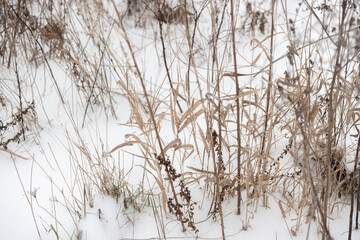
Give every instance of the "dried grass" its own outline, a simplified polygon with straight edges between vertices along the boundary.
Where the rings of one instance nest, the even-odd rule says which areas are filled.
[[[71,181],[66,178],[58,158],[50,146],[52,156],[65,183],[69,195],[62,194],[63,202],[75,224],[87,214],[87,207],[93,207],[95,194],[109,195],[126,205],[138,211],[150,205],[156,219],[159,238],[166,238],[165,215],[168,211],[178,220],[184,231],[188,229],[199,235],[194,214],[195,201],[202,208],[205,197],[210,200],[209,216],[219,217],[223,240],[226,236],[222,203],[236,196],[237,204],[233,209],[244,220],[243,229],[249,229],[252,218],[260,203],[266,208],[270,198],[282,197],[276,201],[291,235],[295,235],[302,225],[311,223],[316,218],[324,239],[331,239],[329,220],[335,209],[351,201],[349,232],[350,240],[353,221],[352,212],[356,211],[356,229],[358,225],[359,199],[358,149],[351,139],[358,137],[359,111],[359,20],[356,14],[360,6],[354,1],[343,1],[337,5],[310,6],[307,0],[304,33],[296,32],[300,16],[289,16],[287,1],[272,1],[271,6],[250,1],[239,5],[234,1],[212,1],[202,4],[184,0],[175,1],[126,1],[127,9],[121,13],[116,3],[77,1],[57,6],[50,1],[39,2],[34,0],[13,5],[8,1],[2,2],[0,44],[2,64],[16,70],[16,84],[8,89],[0,84],[1,105],[19,111],[0,120],[1,150],[21,159],[21,156],[6,147],[21,140],[36,119],[35,104],[25,100],[36,98],[25,94],[26,88],[35,89],[35,84],[30,84],[17,75],[17,63],[22,60],[34,65],[46,64],[74,134],[68,133],[66,147],[70,160]],[[101,145],[89,146],[80,132],[90,126],[92,113],[101,108],[108,118],[118,117],[116,104],[125,99],[131,110],[129,120],[121,127],[135,129],[123,139],[110,147],[100,134],[96,135]],[[154,45],[158,44],[158,62],[164,62],[163,81],[152,87],[140,60],[141,52],[131,40],[131,32],[127,27],[134,23],[136,28],[154,29]],[[73,109],[63,101],[63,92],[51,70],[49,60],[58,61],[65,66],[75,89],[78,103],[83,108],[82,125],[75,119]],[[251,59],[246,59],[237,45],[240,31],[250,37],[247,50],[252,52]],[[142,168],[142,181],[135,189],[125,178],[136,167]],[[199,31],[203,15],[207,10],[211,19],[211,28],[207,37]],[[120,163],[125,154],[142,162],[132,166],[127,174]],[[281,57],[275,57],[279,40],[284,35],[288,44],[288,51]],[[57,218],[54,203],[53,224],[48,224],[48,229],[58,235],[62,227]],[[197,184],[203,188],[202,201],[194,198],[190,190]],[[114,34],[119,37],[120,56],[111,38]],[[280,64],[288,65],[283,77],[276,71]],[[325,22],[337,22],[332,36]],[[33,15],[33,8],[44,9],[41,18]],[[297,217],[292,226],[287,220],[288,215],[294,213]],[[62,192],[61,187],[52,182],[52,191]],[[352,173],[346,166],[354,160],[355,166]],[[319,19],[319,11],[333,13]],[[50,179],[49,172],[33,159]],[[151,182],[156,184],[149,189],[145,186]],[[240,67],[239,62],[247,62],[246,67]],[[314,28],[321,29],[322,34],[315,32]],[[77,11],[77,19],[70,12]],[[87,44],[81,40],[87,35]],[[266,21],[266,16],[271,17],[271,22]],[[177,35],[180,28],[181,40]],[[81,236],[80,230],[74,235]]]

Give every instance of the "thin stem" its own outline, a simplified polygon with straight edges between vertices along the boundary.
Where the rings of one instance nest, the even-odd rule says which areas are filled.
[[[270,145],[270,143],[271,139],[267,139],[267,136],[269,135],[268,130],[269,113],[270,105],[270,101],[272,85],[272,70],[273,65],[272,63],[273,59],[273,55],[274,33],[274,16],[275,0],[272,0],[272,4],[271,25],[271,31],[270,52],[270,59],[268,83],[266,101],[266,110],[265,114],[264,131],[261,146],[261,159],[260,164],[262,164],[262,178],[264,179],[265,175],[265,171],[267,166],[267,161],[265,155],[267,154],[264,152],[266,141],[267,140],[267,144]],[[263,189],[263,203],[265,207],[266,203],[265,189]]]
[[[170,86],[174,96],[175,96],[175,100],[177,94],[174,89],[171,78],[166,56],[166,49],[163,37],[163,25],[161,20],[162,18],[160,17],[158,21],[159,25],[160,33],[160,39],[162,44],[162,48],[164,63],[166,72],[169,82]],[[183,113],[182,109],[177,99],[176,101],[177,105],[179,109],[180,113]],[[159,10],[159,14],[161,14],[160,8]]]
[[[330,182],[331,166],[332,156],[333,134],[333,129],[335,125],[335,113],[336,109],[334,109],[334,101],[333,96],[336,81],[341,70],[340,55],[341,50],[342,46],[342,36],[343,32],[345,15],[346,5],[346,0],[342,0],[342,16],[341,21],[339,25],[339,31],[337,47],[336,58],[334,73],[332,78],[330,90],[329,95],[329,119],[327,128],[327,160],[325,165],[326,169],[325,178],[325,185],[324,208],[324,212],[325,224],[327,224],[327,207],[330,191]],[[324,232],[323,239],[329,237],[327,233]]]
[[[235,31],[234,10],[234,5],[233,0],[231,0],[231,16],[232,38],[232,42],[234,66],[234,70],[236,83],[236,107],[237,115],[236,119],[237,127],[237,148],[238,152],[237,157],[237,182],[238,180],[237,189],[238,194],[237,203],[237,214],[240,215],[241,211],[241,189],[240,185],[241,175],[241,136],[240,115],[240,102],[239,104],[240,98],[240,90],[238,77],[237,70],[236,45],[235,47],[236,40],[235,42]]]
[[[139,67],[138,67],[136,59],[133,51],[128,37],[122,21],[122,18],[119,13],[115,3],[114,0],[112,0],[113,6],[115,10],[118,17],[120,26],[124,34],[124,37],[129,49],[140,81],[146,100],[148,106],[151,119],[159,146],[161,154],[161,156],[164,160],[166,158],[163,147],[162,146],[161,140],[157,126],[154,114],[151,105],[147,92]],[[173,196],[176,206],[180,205],[179,204],[173,182],[169,172],[167,171],[166,170],[167,175],[173,195]],[[182,212],[180,215],[180,221],[184,232],[186,230],[182,217]]]
[[[41,51],[43,55],[43,57],[48,68],[52,79],[62,103],[64,104],[65,102],[61,93],[58,85],[52,70],[48,61],[46,57],[45,56],[45,51],[44,51],[42,46],[39,41],[35,36],[32,30],[31,29],[18,14],[11,4],[7,3],[16,16],[24,25],[31,35],[35,40]]]
[[[351,205],[349,217],[349,227],[348,240],[351,240],[352,234],[353,217],[354,201],[355,183],[357,175],[357,169],[359,153],[360,145],[360,133],[358,133],[359,137],[358,138],[358,142],[356,152],[354,168],[351,184]]]
[[[222,158],[222,137],[221,114],[221,100],[220,96],[221,94],[220,90],[220,86],[219,67],[217,55],[217,42],[218,41],[214,40],[215,50],[213,56],[215,60],[216,64],[216,70],[217,86],[218,100],[219,100],[217,109],[218,115],[218,129],[219,133],[218,138],[218,168],[215,160],[216,156],[213,153],[214,172],[215,176],[215,204],[219,209],[220,220],[221,222],[222,239],[225,240],[225,235],[223,214],[222,207],[220,192],[220,176],[219,176],[222,171],[222,165],[223,167]],[[213,0],[210,1],[211,10],[212,30],[213,38],[216,39],[215,18],[215,13],[213,5]]]

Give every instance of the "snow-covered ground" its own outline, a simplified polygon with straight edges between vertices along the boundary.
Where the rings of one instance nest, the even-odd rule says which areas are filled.
[[[332,1],[328,12],[320,0],[310,2],[315,12],[310,11],[304,1],[290,0],[274,1],[274,13],[270,1],[234,1],[234,27],[237,67],[242,106],[241,121],[242,146],[241,155],[242,193],[241,214],[237,215],[237,154],[236,91],[231,20],[231,1],[187,1],[189,30],[183,22],[178,0],[165,1],[173,11],[160,26],[157,17],[156,1],[122,1],[109,1],[31,1],[23,6],[37,19],[38,29],[30,29],[31,18],[12,1],[4,1],[3,12],[23,19],[16,24],[28,24],[17,35],[14,48],[8,41],[0,66],[1,122],[1,144],[15,136],[23,127],[25,132],[0,148],[0,239],[222,239],[222,227],[227,239],[321,239],[320,215],[304,170],[297,172],[304,164],[302,135],[298,133],[303,119],[296,115],[295,93],[291,95],[291,87],[305,88],[307,78],[305,68],[311,72],[311,106],[329,91],[328,83],[324,88],[321,82],[331,81],[337,46],[331,42],[337,39],[337,28],[328,37],[319,21],[336,28],[341,15],[340,1]],[[350,48],[356,39],[354,28],[359,28],[359,21],[346,25],[346,43],[342,48],[343,64],[347,62],[350,74],[342,71],[344,99],[341,108],[346,119],[342,128],[347,135],[339,135],[339,148],[344,149],[344,165],[349,173],[353,171],[357,138],[351,137],[355,130],[358,108],[354,87],[358,77],[358,50]],[[345,193],[340,197],[335,193],[328,198],[328,228],[333,239],[348,239],[350,195]],[[174,198],[169,176],[157,158],[161,151],[152,120],[153,111],[162,145],[171,164],[181,176],[173,180],[179,201],[184,205],[182,211],[192,214],[196,233],[185,222],[185,233],[175,214],[169,212],[169,198]],[[218,211],[214,213],[216,179],[214,175],[213,158],[220,159],[218,149],[212,153],[210,143],[217,140],[208,129],[218,131],[219,95],[221,103],[223,166],[221,189],[224,193],[221,216]],[[269,122],[266,151],[268,179],[260,178],[260,155],[265,121]],[[314,128],[308,133],[321,136],[323,122],[317,122],[317,114],[325,108],[320,103],[310,110]],[[319,162],[314,161],[312,165],[318,199],[322,202],[323,176],[317,171]],[[190,207],[180,193],[180,178],[191,191]],[[347,15],[359,19],[359,3],[356,8],[349,8]],[[360,231],[353,226],[352,239],[360,239]],[[18,18],[4,18],[10,27]],[[8,36],[3,25],[0,42]],[[31,102],[35,109],[24,112]],[[297,76],[299,82],[285,82]],[[266,98],[270,80],[270,101]],[[7,124],[21,115],[14,125]],[[269,101],[269,119],[265,118]],[[334,186],[346,186],[338,181]],[[147,103],[147,96],[151,104],[151,111]],[[146,95],[141,84],[141,78],[146,90]],[[261,191],[266,191],[266,202]],[[281,89],[290,90],[285,95]]]

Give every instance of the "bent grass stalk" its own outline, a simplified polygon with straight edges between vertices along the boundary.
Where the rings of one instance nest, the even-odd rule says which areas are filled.
[[[158,130],[157,125],[152,108],[144,83],[141,72],[140,71],[138,67],[136,59],[130,43],[125,29],[122,20],[122,18],[119,13],[115,3],[114,0],[112,0],[113,6],[115,10],[119,20],[120,26],[124,34],[124,37],[129,49],[140,81],[146,100],[146,101],[149,111],[152,123],[153,123],[154,129],[159,146],[161,153],[161,157],[166,160],[166,156],[163,149],[160,136]],[[177,196],[173,182],[169,172],[167,170],[167,174],[173,195],[173,199],[174,199],[176,205],[178,205],[179,204]],[[179,219],[181,223],[183,231],[187,230],[186,229],[183,221],[182,220],[182,214],[181,214]]]

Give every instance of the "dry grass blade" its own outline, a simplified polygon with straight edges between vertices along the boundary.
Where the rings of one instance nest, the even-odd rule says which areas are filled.
[[[179,133],[187,127],[191,122],[195,121],[198,117],[204,113],[204,109],[202,109],[197,112],[191,115],[186,120],[179,129],[178,131]]]
[[[170,143],[164,147],[164,153],[166,154],[167,151],[172,148],[176,148],[176,149],[181,145],[181,141],[180,139],[176,139],[172,141]]]
[[[353,231],[353,216],[356,211],[355,229],[358,228],[360,202],[359,145],[360,102],[359,55],[360,44],[359,13],[360,4],[357,0],[341,1],[299,0],[299,5],[283,0],[241,2],[232,0],[218,1],[186,0],[70,1],[32,0],[0,3],[0,140],[0,151],[4,159],[12,159],[26,199],[30,206],[39,237],[51,234],[56,238],[79,239],[99,228],[88,229],[87,219],[96,216],[101,224],[112,223],[114,219],[102,205],[103,197],[117,205],[116,220],[125,237],[151,238],[156,232],[136,232],[141,228],[135,220],[143,216],[140,210],[152,207],[158,238],[184,237],[205,238],[207,227],[214,227],[212,221],[218,222],[215,232],[225,240],[228,223],[234,220],[246,231],[252,224],[254,219],[277,210],[279,218],[273,223],[284,222],[291,240],[305,225],[308,229],[307,239],[317,238],[316,231],[323,239],[340,238],[332,227],[337,214],[350,219],[346,229],[349,239],[358,237],[359,232]],[[193,220],[207,212],[204,222]],[[32,156],[33,163],[14,159],[28,160],[25,156]],[[176,228],[192,231],[184,234],[178,232]],[[244,238],[242,229],[234,238]],[[4,194],[3,201],[13,199]],[[31,163],[30,179],[27,172]],[[43,228],[38,228],[38,222],[42,222]],[[55,80],[62,79],[59,87]],[[31,180],[28,185],[22,178]],[[59,103],[59,96],[65,104]]]
[[[3,151],[8,153],[13,156],[20,158],[24,160],[29,160],[29,158],[26,158],[19,155],[15,153],[8,149],[2,148],[0,148],[0,151]]]
[[[128,141],[126,142],[125,142],[121,144],[118,145],[109,151],[109,153],[112,153],[123,147],[128,146],[132,146],[137,143],[139,142],[137,141]]]
[[[191,115],[197,107],[199,107],[202,103],[203,105],[203,100],[201,100],[197,101],[198,102],[192,104],[181,117],[179,121],[177,122],[177,126],[180,126],[185,120],[186,119],[190,118],[189,115]]]

